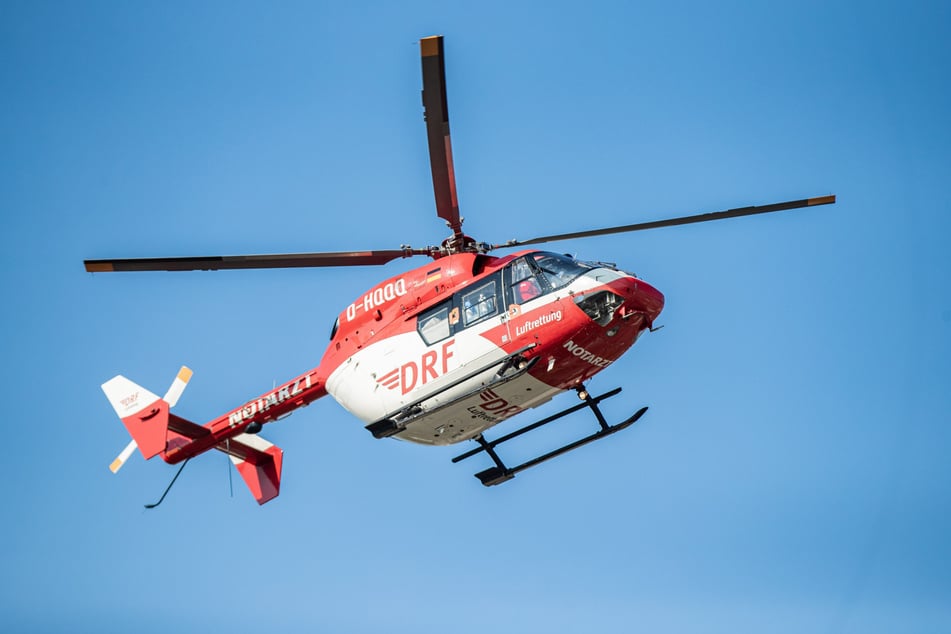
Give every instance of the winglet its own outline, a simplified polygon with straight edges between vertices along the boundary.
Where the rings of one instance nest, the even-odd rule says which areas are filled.
[[[283,453],[281,449],[257,435],[240,434],[232,439],[219,443],[216,448],[227,453],[259,505],[266,503],[279,495]]]

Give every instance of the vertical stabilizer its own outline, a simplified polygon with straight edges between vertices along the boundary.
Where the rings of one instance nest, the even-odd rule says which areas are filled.
[[[153,393],[120,375],[103,384],[102,388],[110,403],[147,460],[165,450],[169,416],[169,405]]]
[[[240,434],[231,439],[220,443],[215,448],[227,453],[254,497],[259,504],[264,504],[279,495],[283,451],[275,445],[256,435]]]

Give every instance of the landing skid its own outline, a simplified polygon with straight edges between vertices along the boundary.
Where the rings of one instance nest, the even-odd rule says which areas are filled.
[[[485,486],[498,485],[511,479],[520,472],[594,441],[611,435],[628,427],[634,423],[647,411],[647,407],[641,408],[625,421],[612,426],[608,425],[598,405],[601,401],[616,395],[622,391],[620,387],[593,398],[582,385],[576,389],[583,402],[532,424],[526,426],[493,441],[487,441],[481,434],[474,439],[481,446],[451,459],[454,464],[484,451],[490,456],[496,466],[474,474]],[[590,408],[597,418],[600,428],[597,432],[550,452],[513,467],[507,467],[494,449],[501,444],[586,407]]]

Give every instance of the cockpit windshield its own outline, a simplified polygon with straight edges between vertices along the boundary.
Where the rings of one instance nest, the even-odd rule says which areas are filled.
[[[568,256],[551,253],[537,253],[532,256],[535,263],[554,290],[566,285],[594,267],[588,264],[577,261]]]

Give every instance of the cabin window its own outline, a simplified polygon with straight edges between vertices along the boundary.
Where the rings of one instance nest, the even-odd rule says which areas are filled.
[[[462,302],[464,326],[467,327],[496,315],[498,311],[496,279],[494,279],[462,295]]]
[[[333,324],[330,336],[330,338],[332,341],[338,331],[339,325],[339,317],[338,317]]]
[[[417,318],[417,328],[420,335],[427,345],[432,345],[440,341],[449,337],[451,333],[449,316],[450,308],[448,301],[423,313]]]

